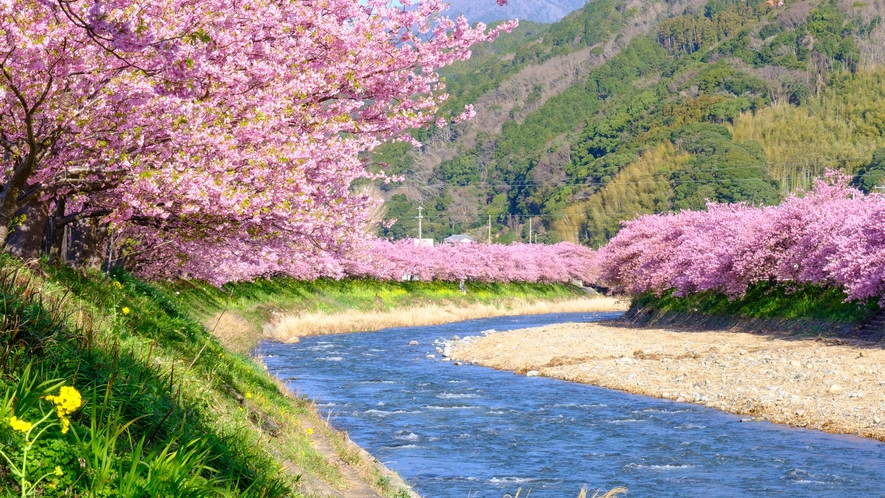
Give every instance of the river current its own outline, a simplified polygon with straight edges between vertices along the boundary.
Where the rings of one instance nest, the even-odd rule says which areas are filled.
[[[389,329],[377,332],[303,338],[298,344],[263,343],[259,351],[272,373],[284,381],[293,392],[312,397],[334,426],[347,431],[352,439],[398,473],[424,497],[497,498],[521,488],[532,497],[576,497],[582,487],[608,489],[621,485],[629,489],[629,496],[688,496],[711,497],[760,496],[870,497],[885,496],[885,445],[876,441],[793,428],[767,423],[740,423],[741,418],[697,405],[641,396],[590,386],[442,361],[433,341],[494,330],[501,331],[565,322],[586,322],[617,317],[618,313],[573,313],[484,319],[437,326]]]

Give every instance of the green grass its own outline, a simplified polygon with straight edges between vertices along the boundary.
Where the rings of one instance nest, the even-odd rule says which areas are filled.
[[[705,292],[676,298],[670,290],[659,297],[650,292],[634,297],[633,307],[653,309],[660,313],[674,312],[679,313],[691,313],[712,316],[723,316],[756,319],[808,319],[850,323],[863,321],[878,311],[879,307],[877,300],[873,299],[862,301],[845,301],[845,292],[838,288],[813,285],[774,285],[767,283],[760,283],[750,287],[744,297],[731,299],[723,293]]]
[[[358,279],[333,280],[325,279],[309,282],[281,278],[270,280],[259,279],[253,282],[228,284],[220,289],[205,283],[189,281],[173,283],[165,287],[171,294],[177,293],[177,300],[195,316],[205,320],[220,311],[227,310],[236,312],[249,321],[255,323],[264,323],[271,319],[274,312],[311,312],[315,311],[332,312],[346,310],[393,310],[401,307],[453,303],[489,303],[512,299],[552,299],[572,297],[583,292],[562,284],[490,283],[466,282],[466,294],[462,294],[457,283],[445,282],[388,282]]]
[[[328,483],[342,482],[339,471],[313,450],[303,424],[317,418],[306,399],[294,400],[280,392],[272,378],[250,358],[228,352],[193,319],[167,289],[147,284],[124,272],[114,272],[109,280],[98,274],[46,266],[32,271],[6,255],[0,259],[0,297],[4,311],[0,327],[0,454],[0,496],[66,495],[71,496],[300,496],[293,488],[296,479],[282,471],[279,462],[285,458]],[[62,432],[61,420],[45,395],[56,395],[61,384],[71,386],[82,394],[83,405],[69,415],[70,431]],[[13,428],[12,417],[34,424],[30,431]],[[274,439],[265,426],[270,419],[283,435]]]

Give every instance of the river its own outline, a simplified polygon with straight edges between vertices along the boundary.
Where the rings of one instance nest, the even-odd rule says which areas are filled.
[[[494,330],[501,331],[565,322],[586,322],[617,317],[618,313],[571,313],[482,319],[437,326],[389,329],[377,332],[303,338],[298,344],[263,343],[258,349],[272,373],[284,381],[293,392],[311,397],[335,427],[347,431],[352,439],[409,482],[424,497],[499,498],[520,488],[537,498],[577,496],[582,487],[609,489],[616,486],[628,487],[630,496],[808,496],[858,497],[885,496],[885,445],[876,441],[763,423],[740,423],[741,417],[698,406],[539,377],[530,377],[469,365],[458,366],[442,360],[433,341]]]

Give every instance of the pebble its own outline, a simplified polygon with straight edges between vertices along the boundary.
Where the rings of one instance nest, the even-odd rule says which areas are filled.
[[[834,393],[834,394],[842,392],[843,388],[837,384],[833,384],[828,389],[830,393]]]
[[[539,375],[539,371],[535,370],[530,370],[532,371],[528,371],[526,374],[527,377],[535,377]]]

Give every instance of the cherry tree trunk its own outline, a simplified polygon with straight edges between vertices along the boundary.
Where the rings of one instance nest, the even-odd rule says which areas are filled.
[[[71,266],[78,268],[100,269],[104,261],[104,249],[107,244],[107,225],[94,219],[84,219],[69,225],[71,234],[66,259]]]
[[[49,202],[34,198],[31,202],[23,206],[15,214],[12,221],[21,220],[17,226],[13,226],[6,240],[6,247],[8,251],[24,260],[39,258],[49,217]]]
[[[57,264],[64,260],[64,255],[61,255],[64,238],[64,229],[61,221],[64,216],[66,203],[64,199],[62,198],[55,201],[52,215],[50,215],[46,226],[43,241],[43,252],[49,256],[49,262]]]

